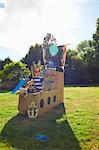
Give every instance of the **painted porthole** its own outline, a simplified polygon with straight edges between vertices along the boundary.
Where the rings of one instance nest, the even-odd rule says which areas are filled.
[[[44,100],[42,98],[40,102],[40,107],[43,108],[44,104]]]
[[[56,100],[56,96],[53,97],[53,101],[55,104]]]
[[[51,100],[51,98],[49,96],[48,99],[47,103],[50,104]]]

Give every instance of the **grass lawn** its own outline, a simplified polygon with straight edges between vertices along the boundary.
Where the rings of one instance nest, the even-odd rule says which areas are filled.
[[[65,98],[64,98],[66,113],[64,116],[59,106],[46,114],[44,116],[31,120],[27,117],[18,115],[17,105],[18,103],[18,96],[9,94],[10,93],[1,93],[0,96],[0,150],[55,150],[77,150],[81,149],[86,150],[99,150],[99,87],[65,87],[64,90]],[[41,134],[48,136],[48,141],[39,141],[34,138],[36,135],[40,135]]]

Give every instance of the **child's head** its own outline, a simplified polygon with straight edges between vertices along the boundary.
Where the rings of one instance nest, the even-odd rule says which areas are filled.
[[[34,73],[35,76],[40,76],[40,72],[41,74],[40,69],[41,68],[35,68]]]
[[[29,89],[33,89],[34,83],[34,81],[35,80],[31,79],[32,80],[27,82],[27,86]]]

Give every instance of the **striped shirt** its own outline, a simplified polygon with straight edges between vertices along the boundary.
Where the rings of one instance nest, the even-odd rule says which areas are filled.
[[[34,77],[34,89],[36,89],[39,93],[39,91],[43,90],[43,84],[42,86],[43,78],[41,76],[39,77]]]

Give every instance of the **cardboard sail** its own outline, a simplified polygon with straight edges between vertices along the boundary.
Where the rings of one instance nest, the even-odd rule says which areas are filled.
[[[44,50],[44,60],[46,60],[45,63],[48,67],[56,68],[59,67],[64,67],[66,58],[66,50],[67,46],[66,45],[62,45],[58,46],[54,44],[51,45],[51,46],[45,49]]]

